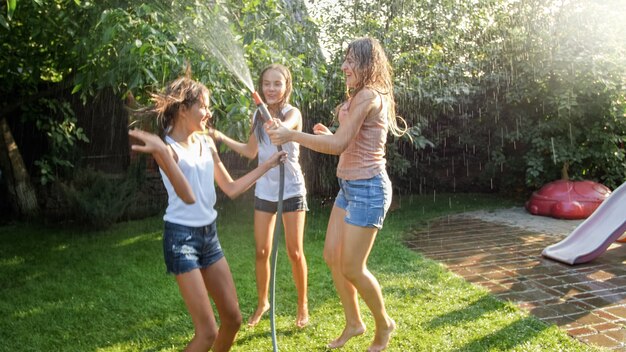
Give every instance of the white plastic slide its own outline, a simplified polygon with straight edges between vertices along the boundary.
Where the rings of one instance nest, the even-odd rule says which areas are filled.
[[[610,194],[589,217],[573,230],[573,232],[560,242],[545,248],[541,254],[545,257],[571,265],[585,263],[596,258],[606,251],[606,249],[626,231],[626,183],[624,183]]]

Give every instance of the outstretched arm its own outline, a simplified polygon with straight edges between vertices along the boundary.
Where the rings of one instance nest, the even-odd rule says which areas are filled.
[[[247,143],[244,143],[234,140],[218,130],[213,129],[211,135],[216,142],[222,142],[230,148],[239,154],[249,159],[254,159],[258,152],[258,148],[257,139],[253,130],[248,139]]]
[[[211,141],[211,151],[214,162],[214,170],[215,180],[220,189],[230,198],[232,199],[237,197],[250,188],[261,176],[284,160],[287,152],[278,152],[276,153],[266,161],[248,173],[236,180],[233,180],[220,158],[215,146]]]
[[[131,150],[152,155],[159,166],[167,176],[171,183],[177,195],[187,204],[191,204],[195,203],[195,196],[190,185],[180,169],[175,159],[175,155],[158,136],[138,129],[129,130],[129,136],[137,139],[144,143],[144,145],[132,144]]]
[[[222,142],[225,144],[231,149],[249,159],[254,159],[258,153],[258,144],[257,137],[254,131],[251,128],[251,133],[247,142],[245,143],[240,142],[233,139],[216,129],[212,129],[209,134],[217,142]],[[300,111],[296,108],[292,108],[285,116],[283,124],[288,129],[301,131],[302,127],[302,117]]]
[[[348,146],[357,134],[363,122],[370,112],[380,108],[380,102],[376,97],[375,93],[368,89],[363,89],[352,99],[348,113],[334,134],[324,132],[317,134],[311,134],[288,129],[278,120],[274,120],[266,125],[267,132],[273,144],[279,145],[291,141],[297,142],[303,146],[321,153],[337,155],[341,154]]]

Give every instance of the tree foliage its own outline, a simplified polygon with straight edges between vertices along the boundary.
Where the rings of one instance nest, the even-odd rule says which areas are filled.
[[[626,62],[623,58],[626,50],[624,17],[626,10],[619,1],[600,2],[591,0],[569,1],[508,0],[490,1],[422,1],[404,0],[376,1],[363,0],[340,4],[329,2],[316,13],[333,53],[354,37],[369,35],[376,37],[383,43],[393,63],[399,113],[436,145],[416,153],[400,148],[399,152],[414,162],[402,178],[405,185],[453,190],[459,185],[462,189],[503,190],[531,190],[559,177],[563,165],[569,165],[572,178],[594,179],[614,188],[626,180],[624,150],[626,125],[624,111]]]
[[[74,146],[91,138],[76,123],[80,119],[65,102],[67,94],[79,95],[86,104],[108,88],[121,98],[132,92],[139,102],[147,102],[148,94],[183,72],[188,61],[195,77],[211,88],[217,126],[227,134],[243,140],[249,135],[249,115],[254,107],[247,88],[217,60],[209,47],[197,45],[205,33],[182,24],[200,13],[223,17],[237,40],[253,79],[262,67],[274,61],[288,65],[294,76],[293,102],[304,112],[306,129],[316,122],[332,123],[332,109],[343,99],[344,87],[340,67],[345,46],[352,38],[369,35],[380,39],[394,65],[397,109],[411,127],[412,141],[391,139],[388,147],[389,165],[397,186],[413,192],[429,188],[447,190],[513,190],[526,192],[558,177],[565,164],[572,178],[594,179],[614,188],[626,179],[626,164],[623,147],[626,136],[625,107],[625,10],[620,1],[572,0],[559,1],[519,0],[409,0],[318,2],[307,8],[302,0],[241,1],[159,0],[144,2],[115,0],[12,0],[2,3],[0,21],[2,95],[14,97],[0,102],[0,110],[12,126],[28,124],[39,131],[52,153],[38,153],[31,166],[35,168],[41,184],[60,176],[80,159]],[[332,159],[303,153],[316,167],[309,176],[326,188],[333,188]]]
[[[41,1],[19,1],[17,7],[13,6],[4,20],[7,25],[0,33],[3,43],[0,65],[3,69],[0,76],[5,83],[1,89],[5,96],[19,92],[16,100],[2,102],[1,111],[16,123],[33,123],[45,137],[55,153],[40,155],[36,163],[43,184],[74,164],[71,150],[76,142],[89,139],[76,125],[72,111],[63,102],[60,91],[80,95],[85,105],[107,88],[122,98],[131,93],[142,103],[146,103],[149,93],[164,86],[166,82],[183,73],[187,62],[191,65],[194,77],[206,84],[212,91],[212,100],[218,125],[232,136],[247,137],[252,102],[249,93],[231,72],[217,62],[212,52],[193,44],[203,40],[201,27],[195,29],[182,26],[182,22],[200,12],[224,16],[230,27],[221,30],[234,32],[240,42],[235,44],[243,47],[246,62],[254,74],[270,62],[279,62],[291,67],[298,88],[293,97],[298,105],[311,100],[309,96],[324,90],[325,66],[321,58],[315,37],[305,39],[305,35],[314,36],[314,26],[309,24],[305,16],[298,22],[284,14],[302,2],[289,3],[270,1],[219,2],[158,0],[146,3],[120,0],[94,1],[51,0],[45,3]]]

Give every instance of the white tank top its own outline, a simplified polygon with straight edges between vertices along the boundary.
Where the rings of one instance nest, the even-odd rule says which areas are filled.
[[[178,164],[183,174],[191,186],[196,200],[195,204],[187,204],[179,198],[166,174],[159,168],[162,179],[168,194],[168,205],[163,219],[169,222],[191,227],[197,227],[209,225],[214,222],[217,217],[217,213],[214,207],[216,200],[216,194],[214,182],[214,163],[208,143],[204,136],[199,136],[199,143],[194,147],[188,150],[180,145],[167,135],[165,139],[166,144],[170,145],[177,155],[178,159]]]
[[[299,196],[306,196],[306,191],[304,177],[299,162],[299,144],[293,142],[289,142],[282,145],[283,151],[287,152],[287,159],[284,164],[285,166],[285,184],[283,200]],[[255,196],[261,199],[268,201],[277,202],[278,200],[279,183],[280,177],[279,167],[274,167],[267,172],[256,182],[255,191]],[[258,162],[260,164],[267,160],[270,156],[277,152],[277,146],[271,144],[270,140],[264,129],[262,129],[263,138],[258,138]],[[282,110],[283,116],[294,107],[288,104]],[[253,117],[257,119],[258,110]],[[253,130],[252,133],[257,133]]]

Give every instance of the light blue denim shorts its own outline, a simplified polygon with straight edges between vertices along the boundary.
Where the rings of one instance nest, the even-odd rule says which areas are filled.
[[[164,226],[163,247],[164,256],[167,272],[176,275],[185,273],[197,268],[201,269],[212,265],[224,256],[217,234],[216,221],[209,225],[198,227],[191,227],[177,224],[166,221]]]
[[[340,208],[346,210],[346,216],[344,220],[348,223],[356,226],[365,227],[375,227],[382,230],[384,219],[391,203],[392,197],[392,185],[385,170],[379,174],[369,179],[357,180],[346,180],[339,178],[339,183],[340,189],[335,200],[335,205]]]

